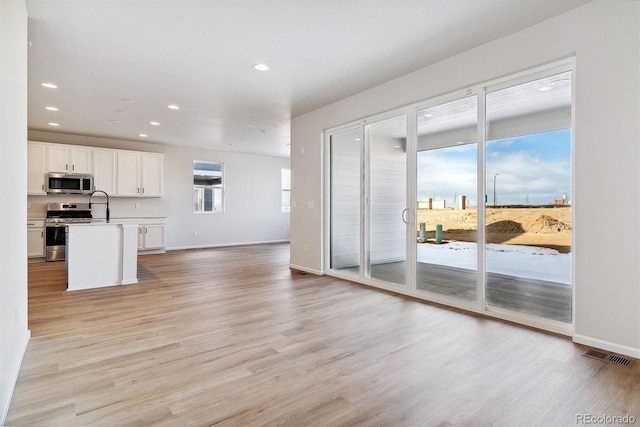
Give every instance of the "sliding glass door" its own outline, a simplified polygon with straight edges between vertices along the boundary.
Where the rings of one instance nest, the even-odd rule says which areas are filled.
[[[405,115],[365,125],[365,217],[365,249],[366,264],[365,277],[379,280],[390,283],[404,285],[406,280],[406,240],[408,212],[406,198],[407,159],[406,154],[407,132],[407,120]]]
[[[486,151],[486,186],[488,193],[486,208],[486,305],[568,323],[572,321],[571,256],[571,223],[572,214],[571,191],[571,71],[488,91],[486,97],[487,136]]]
[[[362,158],[361,160],[363,135],[362,126],[333,134],[329,136],[330,178],[330,268],[337,271],[356,276],[360,276],[361,258],[362,209],[361,205],[362,185],[361,170]]]
[[[407,108],[400,113],[377,120],[362,120],[350,128],[326,133],[329,144],[329,269],[366,283],[474,310],[500,312],[500,316],[514,319],[531,318],[530,324],[539,324],[541,319],[559,330],[572,321],[572,289],[571,266],[572,216],[572,73],[566,66],[516,77]]]
[[[419,110],[417,114],[417,215],[416,288],[470,301],[477,300],[477,187],[478,137],[477,116],[478,106],[477,95],[460,99]]]

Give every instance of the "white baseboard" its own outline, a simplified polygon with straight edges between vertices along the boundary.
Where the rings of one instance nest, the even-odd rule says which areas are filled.
[[[287,243],[291,241],[288,238],[283,240],[275,240],[259,241],[241,242],[231,243],[211,244],[197,245],[181,246],[167,247],[166,251],[184,250],[191,249],[202,249],[224,247],[243,246],[264,244],[281,243]]]
[[[31,331],[27,330],[23,343],[19,351],[20,352],[19,357],[18,363],[14,366],[14,370],[10,379],[9,390],[7,396],[6,401],[2,403],[0,415],[0,425],[5,425],[6,419],[11,401],[15,388],[24,356],[31,336]]]
[[[626,346],[590,337],[582,335],[577,334],[573,336],[573,341],[576,343],[586,345],[592,347],[635,358],[640,360],[640,349]]]
[[[293,264],[289,264],[289,268],[295,270],[306,272],[316,275],[321,276],[325,274],[325,272],[324,271],[312,269],[305,267]]]

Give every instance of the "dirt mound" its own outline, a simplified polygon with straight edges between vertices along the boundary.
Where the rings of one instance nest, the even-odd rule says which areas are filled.
[[[571,230],[571,226],[557,219],[547,215],[541,215],[531,220],[526,223],[526,227],[527,232],[540,233],[553,233]]]
[[[487,225],[486,231],[492,233],[515,234],[524,233],[525,231],[521,223],[509,220],[502,220]]]

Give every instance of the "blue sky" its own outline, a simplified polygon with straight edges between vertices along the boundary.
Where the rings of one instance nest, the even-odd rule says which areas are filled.
[[[565,196],[568,202],[571,198],[570,190],[571,162],[571,135],[569,129],[561,130],[488,142],[486,149],[486,189],[489,205],[493,204],[493,180],[496,173],[496,203],[500,205],[511,204],[529,204],[534,205],[547,204]],[[420,152],[418,156],[418,200],[422,201],[434,196],[436,200],[446,199],[447,206],[453,206],[454,200],[460,195],[467,195],[468,205],[477,206],[476,190],[477,170],[477,144],[470,144]]]

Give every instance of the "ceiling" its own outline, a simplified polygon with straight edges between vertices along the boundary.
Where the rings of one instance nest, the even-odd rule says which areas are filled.
[[[29,19],[28,88],[28,127],[34,130],[289,157],[290,119],[526,27],[589,2],[585,0],[153,0],[26,0]],[[269,65],[268,72],[253,69],[259,62]],[[42,82],[56,83],[57,89],[43,88]],[[178,105],[178,110],[169,109],[167,105]]]

